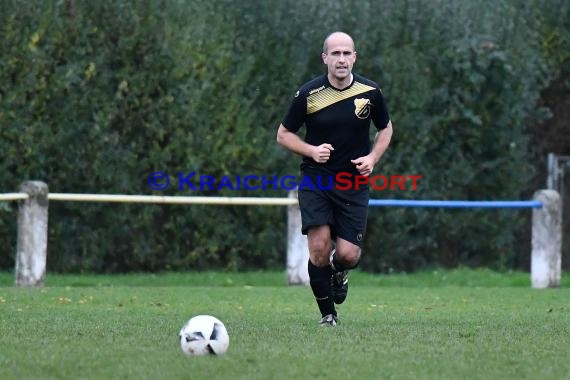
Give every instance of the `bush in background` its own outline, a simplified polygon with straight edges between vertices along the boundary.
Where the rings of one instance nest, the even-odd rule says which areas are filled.
[[[528,181],[535,176],[529,127],[544,120],[549,113],[539,107],[541,92],[557,74],[560,63],[543,46],[553,20],[559,20],[556,32],[568,37],[568,25],[561,21],[569,4],[561,0],[558,7],[544,7],[536,1],[441,1],[279,1],[148,1],[51,2],[6,0],[0,15],[0,192],[14,192],[28,178],[47,182],[51,192],[178,195],[285,196],[283,189],[266,192],[218,190],[178,190],[174,184],[162,193],[150,190],[146,178],[155,171],[166,171],[174,181],[178,172],[234,178],[238,175],[296,175],[300,159],[275,144],[275,132],[298,85],[325,70],[320,59],[321,42],[330,31],[345,30],[354,36],[359,54],[355,70],[381,83],[396,127],[392,146],[376,170],[386,174],[422,174],[417,191],[373,192],[372,198],[504,200],[522,199],[533,193]],[[173,206],[50,202],[48,269],[55,271],[125,272],[219,268],[230,270],[283,267],[286,249],[285,210],[277,207]],[[371,271],[410,271],[430,266],[484,265],[500,268],[521,268],[528,253],[527,231],[530,220],[528,211],[488,211],[385,208],[370,210],[369,230],[362,268]],[[13,268],[15,248],[15,203],[0,203],[1,246],[0,268]]]

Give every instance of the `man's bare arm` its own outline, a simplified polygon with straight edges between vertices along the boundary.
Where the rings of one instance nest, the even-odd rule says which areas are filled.
[[[302,140],[298,135],[290,131],[282,124],[278,127],[277,138],[277,142],[288,150],[303,156],[309,157],[318,163],[324,163],[328,161],[331,153],[334,149],[331,144],[326,143],[316,146],[311,145]]]
[[[372,149],[368,155],[351,160],[352,163],[355,164],[357,169],[361,175],[367,176],[371,174],[375,166],[387,149],[390,143],[393,131],[391,120],[386,127],[376,133]]]

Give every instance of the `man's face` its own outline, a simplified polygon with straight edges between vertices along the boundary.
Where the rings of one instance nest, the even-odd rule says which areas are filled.
[[[350,76],[356,58],[356,54],[352,40],[345,36],[334,36],[328,39],[327,52],[322,54],[323,62],[328,66],[328,73],[338,80],[343,80]]]

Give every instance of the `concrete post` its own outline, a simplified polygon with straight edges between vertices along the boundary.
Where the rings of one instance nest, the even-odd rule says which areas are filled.
[[[532,242],[531,265],[531,280],[533,288],[551,288],[560,286],[561,272],[561,251],[562,229],[561,203],[560,196],[556,190],[539,190],[534,195],[534,199],[542,203],[542,208],[537,208],[533,209],[532,222]]]
[[[309,256],[307,237],[301,233],[302,224],[299,206],[297,204],[288,206],[287,235],[287,276],[289,285],[309,285],[308,266],[307,268]],[[289,198],[297,199],[297,190],[291,190],[288,195]]]
[[[22,184],[20,188],[20,192],[29,194],[29,198],[21,202],[19,206],[18,221],[17,243],[16,266],[16,286],[43,286],[45,278],[46,268],[47,246],[48,212],[48,188],[47,184],[37,181],[29,181]]]

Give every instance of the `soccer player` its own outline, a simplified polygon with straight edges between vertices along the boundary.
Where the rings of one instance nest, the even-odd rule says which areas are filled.
[[[296,93],[284,118],[278,129],[277,142],[287,149],[302,156],[301,173],[303,180],[309,179],[313,186],[300,186],[298,196],[302,220],[302,233],[307,235],[309,254],[308,270],[311,287],[321,314],[320,324],[326,326],[336,326],[339,322],[335,305],[345,302],[348,291],[348,271],[358,265],[365,233],[368,211],[369,189],[362,176],[369,176],[389,145],[392,135],[392,125],[379,84],[352,72],[357,55],[353,40],[347,33],[335,32],[325,38],[323,46],[322,59],[327,68],[327,74],[319,76],[301,86]],[[349,186],[345,183],[348,173],[356,185],[356,176],[361,176],[358,186]],[[370,142],[370,126],[371,120],[377,130],[374,141]],[[296,134],[304,124],[306,129],[304,140]],[[335,179],[341,173],[344,179],[341,187]]]

